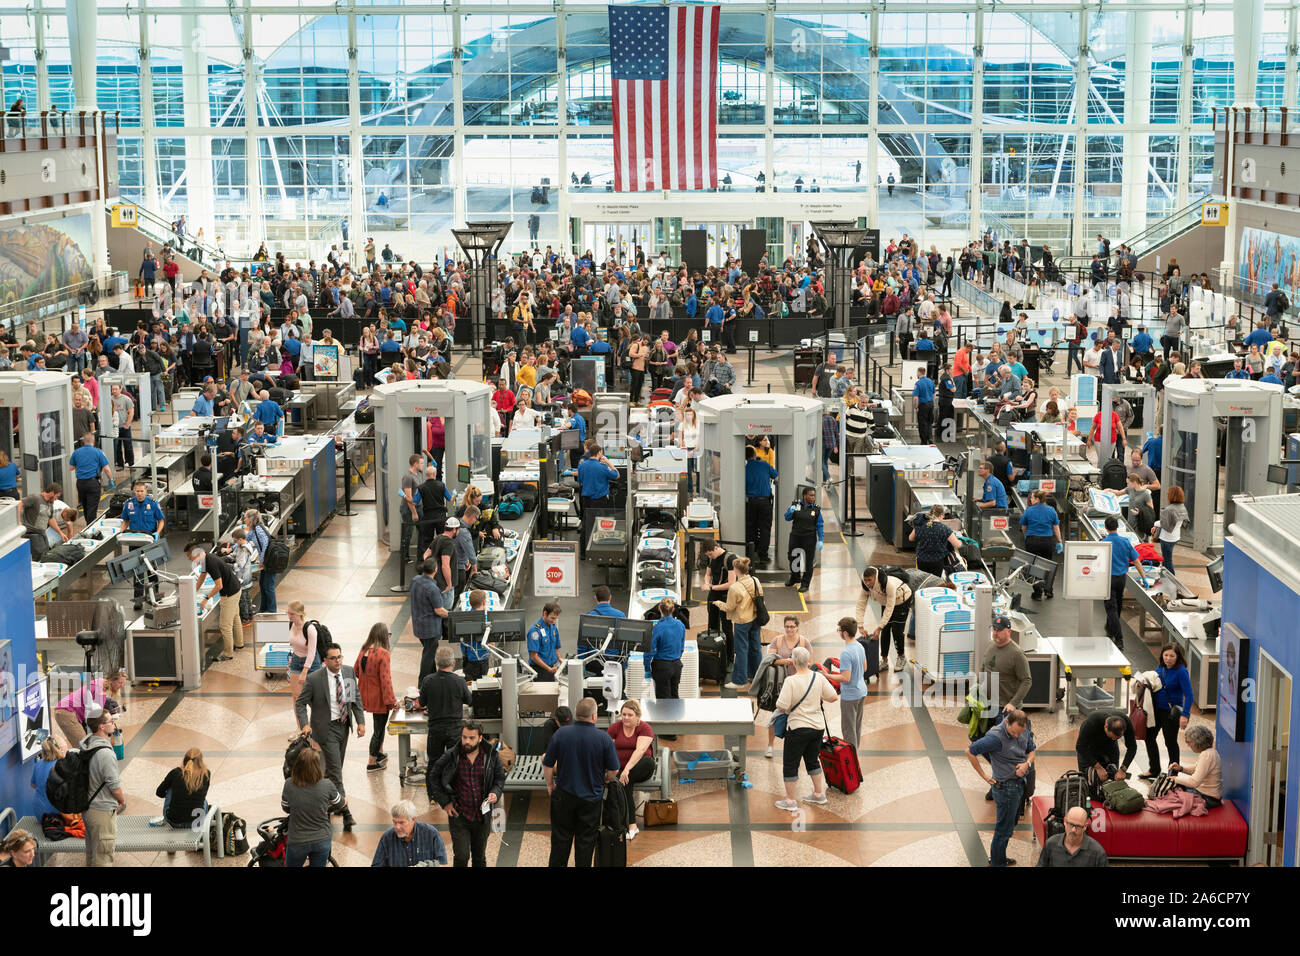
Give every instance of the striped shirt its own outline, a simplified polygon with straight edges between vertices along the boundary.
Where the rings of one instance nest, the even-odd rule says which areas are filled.
[[[870,432],[874,420],[871,408],[855,408],[846,409],[845,416],[845,431],[847,439],[865,438]]]

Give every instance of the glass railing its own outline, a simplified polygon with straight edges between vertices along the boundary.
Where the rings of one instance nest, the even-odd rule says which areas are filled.
[[[1161,219],[1125,242],[1139,258],[1175,237],[1200,224],[1202,207],[1209,197],[1209,193],[1203,193],[1195,198],[1186,206]]]

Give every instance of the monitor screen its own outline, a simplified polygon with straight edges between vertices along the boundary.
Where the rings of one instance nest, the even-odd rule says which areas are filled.
[[[459,642],[472,643],[480,642],[486,626],[485,611],[458,611],[449,613],[448,618],[451,639]]]
[[[1289,470],[1286,465],[1267,465],[1267,480],[1272,483],[1284,486],[1288,484],[1289,478]]]
[[[577,450],[580,446],[580,432],[575,428],[567,428],[559,432],[561,450]]]
[[[646,653],[650,652],[654,621],[627,619],[617,619],[615,630],[615,642],[622,644],[635,644],[635,649]]]
[[[617,623],[618,619],[600,615],[590,614],[583,614],[579,619],[578,640],[579,646],[585,645],[598,647],[603,644],[610,631]]]
[[[493,627],[488,639],[493,643],[516,642],[525,641],[528,624],[525,612],[514,610],[509,611],[495,611],[487,612],[487,621]]]
[[[460,484],[469,485],[472,480],[471,466],[467,463],[460,463],[457,467],[457,479]]]

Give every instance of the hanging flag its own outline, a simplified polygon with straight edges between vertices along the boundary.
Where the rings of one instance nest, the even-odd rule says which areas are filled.
[[[610,55],[613,105],[614,187],[616,191],[717,189],[717,83],[719,6],[609,6]]]

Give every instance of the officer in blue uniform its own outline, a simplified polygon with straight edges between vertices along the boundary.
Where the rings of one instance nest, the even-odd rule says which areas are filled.
[[[988,461],[982,461],[978,467],[978,473],[983,485],[982,496],[977,506],[982,509],[1007,509],[1007,497],[1004,484],[993,473],[993,464]]]
[[[285,414],[282,408],[270,398],[268,391],[264,391],[259,394],[260,402],[253,410],[253,417],[264,424],[271,433],[277,433],[279,422],[285,418]]]
[[[585,445],[587,425],[585,419],[579,412],[576,404],[570,402],[567,408],[569,417],[564,429],[572,429],[578,431],[578,447],[570,450],[570,464],[576,468],[580,462],[582,455],[582,450]]]
[[[110,464],[107,458],[100,449],[95,446],[93,433],[88,432],[82,438],[83,444],[76,449],[70,457],[70,463],[75,470],[76,482],[79,499],[87,524],[93,523],[96,519],[102,491],[101,474],[112,484]]]
[[[935,382],[926,373],[926,368],[919,368],[917,372],[917,378],[912,393],[916,402],[916,414],[917,424],[921,445],[927,445],[931,444],[934,403],[936,388]]]
[[[805,592],[810,588],[815,562],[816,552],[821,549],[824,537],[824,523],[820,507],[816,503],[816,487],[808,486],[802,490],[800,500],[790,505],[783,518],[791,524],[788,547],[789,577],[784,586],[790,587],[799,582],[798,591]]]
[[[147,494],[147,484],[143,481],[136,481],[133,485],[133,497],[127,501],[123,508],[120,532],[132,532],[153,534],[156,539],[161,535],[165,527],[165,519],[162,511],[157,502]],[[137,578],[134,582],[134,610],[141,610],[146,586],[158,583],[156,575],[150,574],[147,582]]]
[[[1106,633],[1118,648],[1123,649],[1123,639],[1120,609],[1123,598],[1128,568],[1131,564],[1141,569],[1140,558],[1134,546],[1128,538],[1118,533],[1118,519],[1112,515],[1105,518],[1105,528],[1107,533],[1101,540],[1111,542],[1110,595],[1104,602],[1106,614]]]
[[[530,663],[537,672],[536,681],[555,681],[563,660],[560,650],[560,638],[556,624],[561,612],[559,604],[553,601],[545,603],[541,616],[527,632],[527,646]]]
[[[764,460],[757,458],[753,445],[747,445],[745,451],[746,541],[752,545],[754,560],[765,566],[769,561],[768,549],[770,544],[773,515],[773,492],[771,482],[778,478],[778,472]]]
[[[577,475],[580,486],[580,497],[582,520],[582,531],[580,545],[580,555],[584,557],[594,510],[607,509],[613,505],[610,496],[610,480],[618,478],[618,471],[609,463],[596,439],[588,439],[586,443],[587,455],[578,466]]]
[[[1024,536],[1025,550],[1037,556],[1050,560],[1063,550],[1059,517],[1056,511],[1047,501],[1047,491],[1036,490],[1031,493],[1031,504],[1021,516],[1020,523]],[[1053,590],[1035,579],[1033,586],[1033,599],[1040,600],[1044,591],[1049,599],[1053,597]]]
[[[588,613],[592,615],[623,619],[626,618],[626,614],[610,604],[612,594],[611,589],[605,585],[600,585],[595,590],[596,603],[592,610]]]

